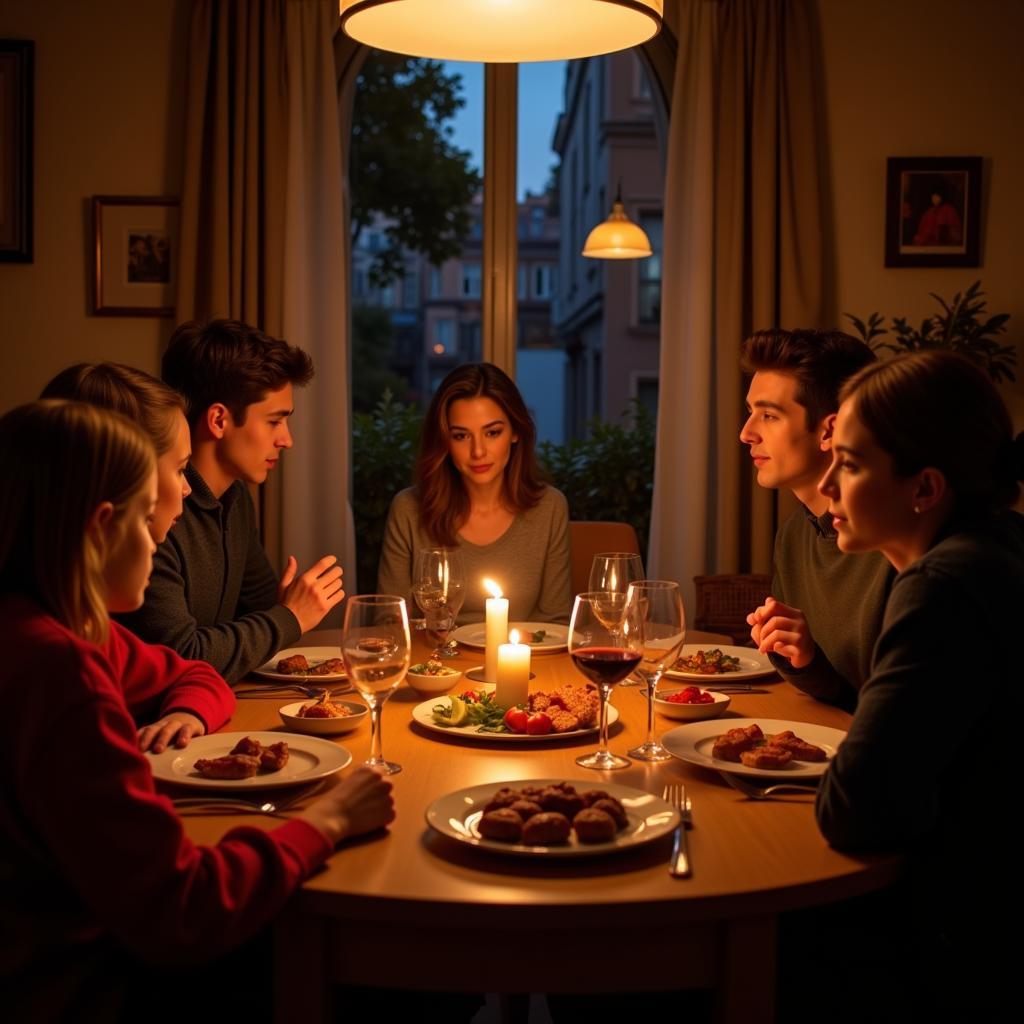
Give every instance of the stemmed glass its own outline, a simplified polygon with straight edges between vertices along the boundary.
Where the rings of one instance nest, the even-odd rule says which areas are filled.
[[[431,654],[432,658],[457,657],[457,650],[452,649],[455,645],[447,639],[455,626],[456,619],[464,600],[464,574],[461,554],[457,550],[445,548],[427,548],[417,554],[412,583],[413,597],[425,616],[425,627],[438,644]]]
[[[589,592],[607,591],[616,592],[625,595],[631,583],[645,579],[645,575],[642,561],[639,554],[626,552],[605,552],[594,555],[589,578]],[[624,679],[620,685],[625,686],[637,685],[636,677]]]
[[[635,616],[635,606],[630,607],[624,594],[609,591],[586,592],[576,596],[570,622],[568,649],[576,668],[591,682],[597,686],[601,696],[600,747],[596,752],[578,757],[575,762],[582,767],[602,770],[627,768],[631,763],[628,759],[612,754],[608,748],[608,703],[612,686],[626,677],[639,664],[642,653],[641,639]]]
[[[642,643],[642,655],[638,671],[647,683],[648,711],[647,736],[645,742],[627,753],[639,760],[657,762],[669,760],[672,754],[656,740],[654,733],[655,698],[657,685],[665,669],[671,666],[679,656],[685,640],[685,616],[678,585],[672,581],[648,580],[631,584],[626,603],[635,609],[636,620]]]
[[[371,756],[364,764],[383,774],[393,774],[402,770],[400,765],[383,759],[381,728],[381,710],[384,702],[404,679],[410,663],[410,637],[406,600],[400,597],[376,594],[348,598],[341,638],[342,655],[350,680],[369,705],[372,725]]]

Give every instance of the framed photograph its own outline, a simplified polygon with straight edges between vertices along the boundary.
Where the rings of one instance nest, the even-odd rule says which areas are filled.
[[[888,159],[887,168],[885,266],[890,267],[975,267],[980,265],[980,228],[982,157],[895,157]]]
[[[173,316],[176,288],[179,200],[169,197],[94,196],[93,201],[94,245],[94,288],[93,313],[100,315],[125,316]]]
[[[34,43],[26,40],[0,40],[0,262],[33,262],[32,218],[33,210],[33,89]]]

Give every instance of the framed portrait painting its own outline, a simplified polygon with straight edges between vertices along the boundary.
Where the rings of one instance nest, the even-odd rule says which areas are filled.
[[[982,157],[895,157],[888,160],[886,201],[885,262],[886,267],[975,267],[980,265],[980,229]]]
[[[100,315],[125,316],[173,316],[175,304],[179,201],[174,197],[94,196],[93,202],[94,244],[94,282],[93,313]]]
[[[33,262],[33,85],[34,43],[26,40],[0,40],[0,262]]]

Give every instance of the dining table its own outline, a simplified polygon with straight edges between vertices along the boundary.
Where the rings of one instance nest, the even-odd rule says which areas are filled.
[[[830,848],[816,827],[812,793],[753,800],[728,785],[717,771],[677,759],[602,773],[580,768],[574,758],[597,747],[597,734],[514,743],[441,734],[415,723],[411,711],[425,699],[403,683],[385,702],[382,721],[384,755],[403,768],[392,780],[397,817],[386,831],[343,843],[321,870],[305,881],[274,924],[275,1018],[313,1022],[328,1018],[335,985],[506,994],[713,990],[716,1019],[729,1023],[773,1020],[779,915],[843,900],[881,889],[900,877],[899,858],[851,856]],[[435,800],[466,787],[524,782],[534,779],[566,780],[584,789],[615,783],[660,796],[671,783],[683,783],[692,805],[692,828],[688,830],[692,876],[670,876],[671,835],[602,856],[564,858],[512,856],[458,842],[428,827],[424,812]],[[731,693],[731,705],[719,721],[724,732],[736,718],[776,719],[846,729],[850,715],[808,696],[775,674],[752,681],[750,691]],[[239,685],[237,710],[224,731],[284,730],[277,709],[302,697],[261,693],[267,682],[251,677]],[[611,751],[623,754],[646,738],[647,701],[640,686],[616,686],[611,700],[619,715],[608,736]],[[531,690],[585,684],[565,651],[533,655]],[[275,826],[271,817],[222,813],[184,817],[188,834],[197,842],[212,843],[239,823]],[[337,738],[358,764],[369,756],[370,726]],[[446,664],[464,671],[483,663],[482,651],[463,649]],[[319,629],[303,638],[302,644],[338,646],[340,631]],[[688,643],[727,644],[729,638],[690,630]],[[414,632],[413,662],[426,660],[429,648]],[[683,724],[657,715],[658,735]],[[461,679],[452,693],[474,685]]]

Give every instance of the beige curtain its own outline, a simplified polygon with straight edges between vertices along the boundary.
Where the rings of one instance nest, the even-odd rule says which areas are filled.
[[[355,548],[350,501],[347,230],[342,197],[343,163],[333,39],[338,28],[337,0],[195,0],[191,23],[181,224],[181,268],[177,315],[179,320],[228,316],[246,321],[309,351],[317,371],[312,385],[296,393],[295,443],[261,492],[264,541],[272,563],[280,566],[293,553],[304,569],[324,553],[336,554],[346,567],[355,567]],[[354,571],[345,587],[354,592]]]
[[[774,494],[756,487],[745,447],[737,439],[744,417],[745,386],[739,367],[740,344],[754,329],[823,325],[825,196],[814,24],[810,0],[679,0],[678,54],[673,85],[667,169],[658,438],[648,575],[680,580],[688,610],[693,608],[693,575],[769,570],[775,521]]]

